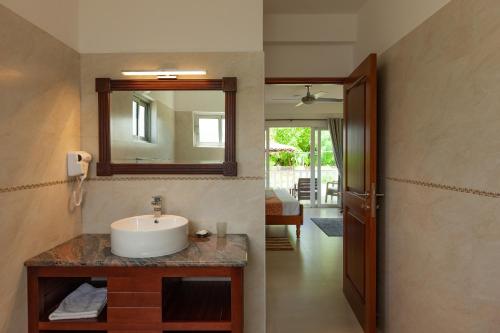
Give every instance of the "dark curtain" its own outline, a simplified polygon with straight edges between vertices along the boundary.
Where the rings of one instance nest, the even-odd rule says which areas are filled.
[[[339,173],[338,186],[340,192],[344,191],[343,190],[343,147],[343,119],[337,118],[329,118],[328,121],[328,125],[331,138],[333,145],[333,149],[336,165]],[[340,194],[339,199],[339,203],[342,210],[342,197]]]

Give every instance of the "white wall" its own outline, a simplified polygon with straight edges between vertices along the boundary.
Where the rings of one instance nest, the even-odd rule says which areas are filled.
[[[74,49],[82,53],[176,52],[181,51],[193,52],[262,51],[263,12],[261,0],[213,0],[209,1],[199,0],[105,0],[0,0],[0,4],[5,6]]]
[[[87,53],[178,52],[216,52],[239,51],[262,51],[262,0],[171,0],[167,1],[163,0],[82,0],[80,4],[80,35],[79,52]]]
[[[193,112],[179,111],[175,113],[175,118],[176,134],[175,139],[176,161],[178,163],[198,163],[202,162],[205,163],[209,162],[216,163],[221,163],[224,159],[224,148],[208,147],[195,147],[193,144]]]
[[[193,111],[210,112],[225,112],[225,97],[223,91],[175,91],[175,124],[176,128],[175,139],[176,161],[186,163],[195,163],[212,161],[216,163],[224,160],[224,149],[212,147],[195,147],[193,144]]]
[[[134,95],[140,93],[127,91],[118,91],[111,94],[111,154],[113,163],[135,163],[137,158],[144,159],[150,159],[148,163],[173,163],[175,160],[175,111],[167,105],[173,104],[174,97],[174,92],[151,92],[145,96],[151,101],[151,142],[147,142],[135,139],[132,134],[132,116],[131,107]]]
[[[190,112],[194,111],[217,112],[224,112],[225,108],[225,94],[221,91],[175,91],[175,111],[186,111]]]
[[[78,0],[0,0],[0,3],[13,11],[20,16],[29,21],[36,26],[42,29],[72,48],[78,51]]]
[[[366,4],[362,7],[358,14],[358,29],[357,42],[354,49],[354,64],[358,63],[370,53],[374,52],[380,54],[389,48],[431,16],[451,0],[367,0]]]
[[[353,42],[356,40],[357,16],[353,14],[344,14],[340,15],[330,14],[319,15],[311,14],[305,15],[287,14],[264,15],[264,42],[346,42]]]
[[[321,77],[329,76],[334,77],[339,76],[341,77],[349,74],[353,65],[353,44],[337,44],[315,43],[311,44],[291,43],[283,44],[267,44],[264,46],[265,58],[265,72],[267,77],[293,76],[300,77],[316,76]]]
[[[261,50],[263,41],[275,43],[291,42],[296,43],[295,47],[276,45],[266,46],[267,60],[268,76],[287,71],[291,68],[297,69],[297,74],[311,71],[311,75],[340,75],[348,72],[370,52],[382,53],[450,1],[448,0],[368,0],[359,12],[356,25],[356,14],[324,14],[316,15],[274,14],[263,17],[261,0],[248,1],[242,0],[213,0],[209,2],[201,0],[145,0],[141,1],[127,0],[43,0],[0,0],[2,4],[74,49],[82,53],[205,51],[248,51]],[[329,44],[311,46],[312,67],[305,67],[305,61],[298,61],[306,52],[299,49],[308,49],[310,42]],[[351,62],[347,61],[350,44],[356,41]],[[286,52],[292,52],[290,61],[281,55]],[[273,69],[276,64],[280,65],[281,59],[285,61],[281,68]],[[197,22],[193,27],[188,27],[191,22]],[[136,13],[144,13],[140,18]]]
[[[422,23],[451,0],[367,0],[357,15],[353,14],[270,14],[264,16],[264,50],[266,54],[266,76],[343,76],[349,74],[356,65],[371,52],[382,53]]]
[[[266,72],[266,77],[291,76],[346,76],[352,68],[353,48],[357,33],[357,24],[356,15],[348,14],[337,15],[329,14],[274,14],[264,16],[264,44]]]

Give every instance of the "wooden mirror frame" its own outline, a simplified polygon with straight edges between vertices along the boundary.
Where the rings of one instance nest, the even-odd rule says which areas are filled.
[[[236,77],[226,77],[221,79],[195,79],[163,80],[143,79],[121,80],[113,80],[109,78],[97,78],[95,88],[98,95],[99,137],[99,160],[97,164],[97,176],[110,176],[116,174],[221,174],[225,176],[237,176],[236,149],[236,101],[237,81]],[[111,138],[110,129],[111,121],[110,117],[111,95],[112,91],[143,91],[162,90],[217,90],[225,92],[225,136],[224,163],[190,164],[153,164],[111,163]]]

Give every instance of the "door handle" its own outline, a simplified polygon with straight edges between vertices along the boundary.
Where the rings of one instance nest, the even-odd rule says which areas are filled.
[[[376,209],[380,208],[379,207],[376,202],[376,198],[378,197],[382,197],[385,195],[383,194],[376,193],[376,189],[375,185],[372,185],[371,193],[360,193],[353,191],[347,191],[349,194],[361,200],[364,200],[362,204],[361,205],[361,209],[370,209],[371,211],[371,215],[374,217],[376,213]],[[370,199],[369,201],[367,200]]]
[[[367,202],[370,195],[369,193],[360,193],[353,191],[348,191],[346,192],[358,199],[363,200],[362,204],[361,202],[361,209],[369,209],[370,207],[370,206]]]
[[[353,196],[359,199],[362,199],[363,200],[369,197],[369,193],[360,193],[353,191],[348,191],[346,192]]]

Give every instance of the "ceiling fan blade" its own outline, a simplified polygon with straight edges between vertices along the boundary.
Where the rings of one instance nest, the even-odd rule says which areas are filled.
[[[303,102],[299,102],[295,107],[299,107],[305,104]]]
[[[343,102],[343,99],[333,98],[317,98],[316,101],[321,102]]]
[[[312,95],[316,98],[315,99],[321,98],[320,97],[325,94],[327,93],[323,91],[322,91],[319,92]]]
[[[298,98],[274,98],[271,100],[280,101],[296,101],[300,98],[296,97]]]

